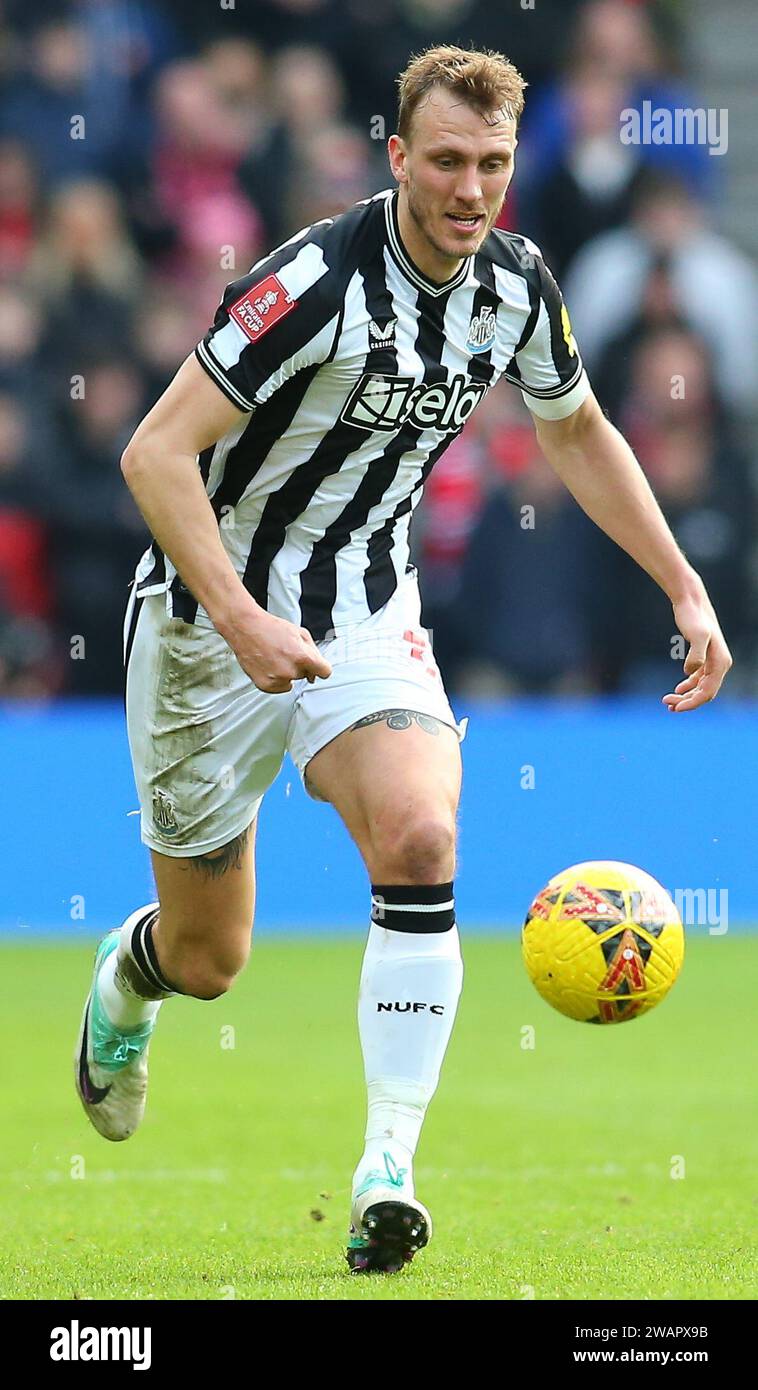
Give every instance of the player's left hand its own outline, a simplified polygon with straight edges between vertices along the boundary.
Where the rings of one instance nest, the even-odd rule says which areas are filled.
[[[703,586],[701,593],[688,596],[673,604],[674,616],[678,630],[690,645],[684,664],[685,677],[672,692],[663,697],[663,703],[673,712],[682,712],[696,708],[714,699],[733,662],[713,607]]]

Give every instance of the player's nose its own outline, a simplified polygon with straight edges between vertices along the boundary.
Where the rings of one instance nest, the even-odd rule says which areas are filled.
[[[482,190],[478,170],[474,167],[463,167],[460,172],[456,188],[456,195],[461,204],[473,205],[477,210],[481,207],[482,199]]]

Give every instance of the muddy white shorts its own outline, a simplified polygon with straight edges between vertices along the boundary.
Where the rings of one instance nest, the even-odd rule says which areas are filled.
[[[262,693],[242,669],[227,642],[214,629],[167,616],[164,594],[129,599],[125,627],[127,728],[140,805],[143,843],[168,856],[183,857],[209,852],[224,845],[249,826],[288,751],[303,779],[308,762],[318,751],[361,718],[387,709],[408,710],[432,716],[455,729],[462,740],[466,723],[456,724],[426,632],[420,625],[420,600],[415,572],[408,573],[384,608],[363,621],[337,629],[335,635],[317,645],[332,665],[332,675],[311,685],[303,678],[287,694]]]

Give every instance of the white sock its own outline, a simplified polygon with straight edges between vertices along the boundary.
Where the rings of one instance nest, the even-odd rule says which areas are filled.
[[[413,1192],[412,1164],[427,1107],[438,1085],[440,1071],[453,1026],[462,985],[463,967],[452,901],[452,885],[374,889],[373,917],[362,968],[358,1013],[368,1098],[368,1111],[364,1152],[353,1178],[354,1190],[372,1172],[403,1174],[404,1190]],[[430,932],[425,929],[433,919],[445,924],[445,930]]]
[[[146,998],[136,991],[140,988],[139,978],[134,968],[124,973],[124,962],[125,958],[134,966],[131,948],[132,935],[136,931],[144,933],[145,929],[151,929],[157,917],[158,903],[153,903],[138,909],[129,916],[121,927],[121,937],[117,949],[111,952],[98,973],[97,982],[98,995],[107,1016],[114,1027],[128,1031],[155,1019],[162,1002],[162,998]]]

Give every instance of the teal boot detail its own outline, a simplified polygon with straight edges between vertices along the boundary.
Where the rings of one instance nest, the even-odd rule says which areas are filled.
[[[366,1176],[358,1188],[353,1194],[353,1201],[365,1194],[369,1189],[377,1184],[402,1189],[408,1170],[397,1165],[389,1151],[384,1151],[383,1156],[386,1171],[371,1170]]]
[[[153,1032],[154,1020],[142,1024],[133,1029],[117,1029],[111,1022],[102,1006],[96,985],[92,991],[89,1019],[93,1060],[106,1070],[117,1071],[142,1054]],[[97,949],[95,959],[95,979],[104,962],[119,945],[120,930],[116,929],[104,937]]]

